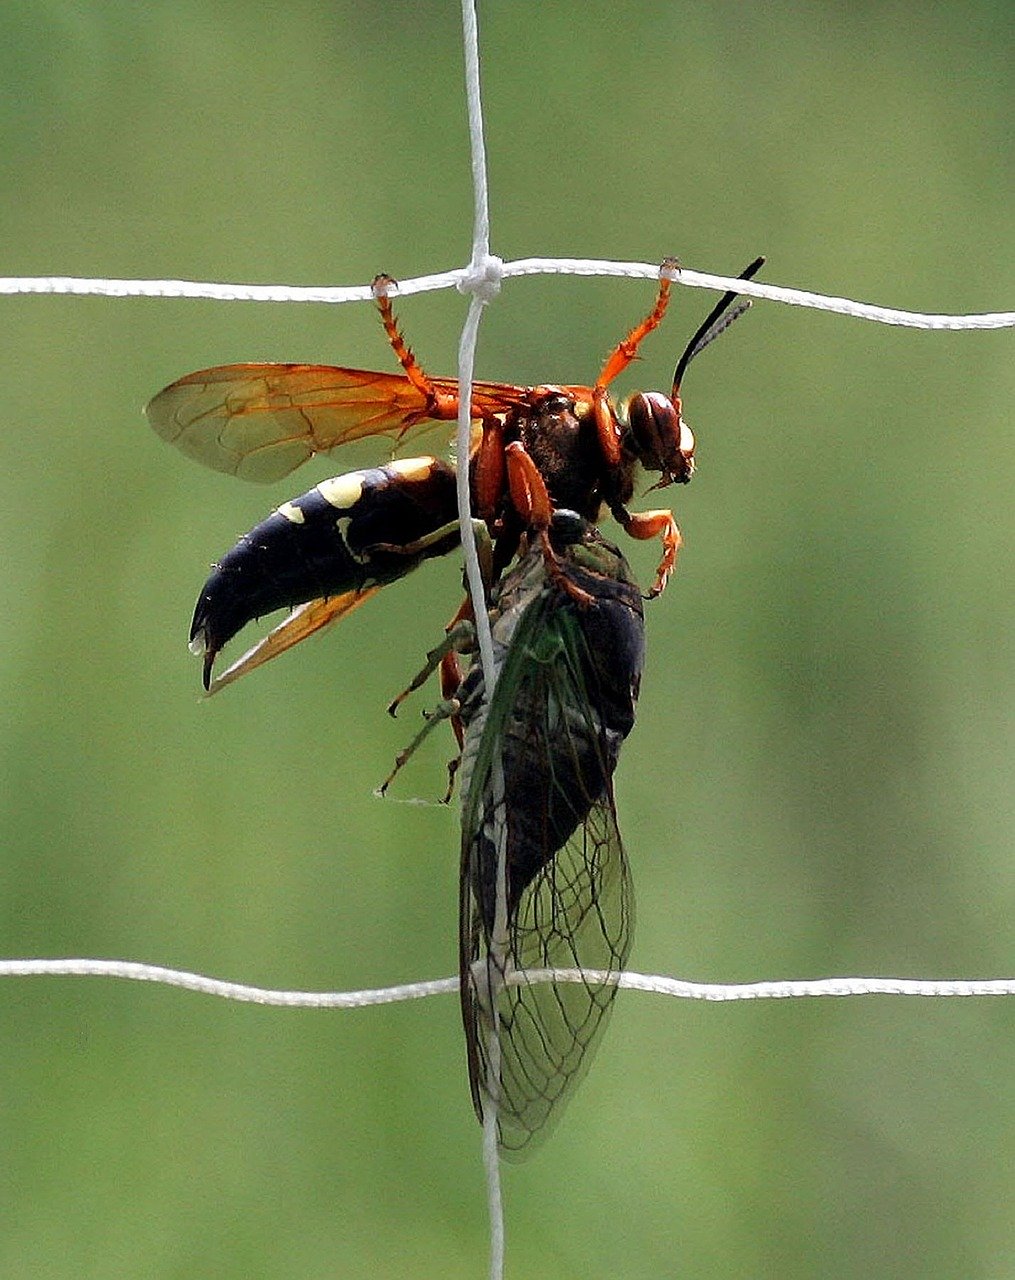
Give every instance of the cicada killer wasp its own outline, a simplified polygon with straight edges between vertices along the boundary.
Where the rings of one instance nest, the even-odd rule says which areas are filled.
[[[660,538],[664,549],[650,596],[661,593],[673,570],[681,536],[671,511],[629,512],[638,465],[659,476],[652,489],[689,481],[694,471],[694,436],[682,417],[680,390],[687,364],[750,305],[733,291],[724,295],[691,339],[677,363],[671,393],[639,392],[615,406],[608,387],[635,357],[642,340],[659,325],[668,307],[675,261],[666,260],[653,308],[610,353],[593,386],[524,386],[479,381],[472,388],[471,412],[476,428],[469,464],[473,514],[487,523],[494,540],[492,573],[494,580],[515,556],[530,507],[573,510],[589,522],[598,522],[605,508],[636,539]],[[204,586],[194,616],[190,644],[205,657],[205,688],[219,688],[358,606],[378,589],[457,544],[454,472],[448,462],[426,455],[340,476],[281,506],[223,557]],[[458,418],[458,382],[426,375],[401,335],[390,301],[391,278],[379,275],[374,288],[384,329],[404,371],[401,375],[309,364],[235,364],[201,370],[167,386],[145,409],[155,432],[212,469],[263,482],[279,480],[311,457],[367,437],[386,437],[399,451],[435,425]],[[212,669],[219,650],[250,620],[287,605],[297,611],[269,636],[213,682]],[[764,262],[758,257],[740,276],[748,280]]]
[[[691,479],[695,441],[681,414],[680,387],[688,362],[750,305],[727,292],[697,330],[678,361],[670,395],[644,391],[615,406],[607,390],[666,312],[674,263],[665,263],[653,309],[610,354],[593,386],[474,384],[470,408],[475,428],[469,466],[474,525],[482,536],[496,679],[491,691],[473,651],[471,605],[464,604],[408,692],[439,666],[445,697],[441,708],[459,735],[462,808],[460,975],[471,1087],[477,1114],[494,1102],[502,1151],[520,1154],[532,1149],[578,1078],[602,1029],[630,943],[634,903],[615,810],[612,781],[621,744],[633,725],[644,655],[643,599],[624,557],[595,527],[605,507],[634,538],[661,537],[664,552],[649,596],[661,593],[673,569],[681,537],[671,511],[629,512],[638,465],[659,475],[653,489]],[[217,689],[337,619],[430,557],[447,553],[460,542],[455,473],[450,463],[425,455],[341,475],[278,507],[217,563],[200,594],[191,628],[191,646],[204,654],[204,686]],[[399,447],[458,414],[458,383],[426,376],[404,341],[389,301],[390,279],[379,276],[374,289],[382,321],[404,373],[397,375],[305,364],[238,364],[196,372],[163,389],[146,408],[153,429],[184,452],[216,469],[261,481],[278,479],[312,456],[361,437],[383,436]],[[221,648],[251,620],[286,606],[290,616],[213,681],[213,664]],[[575,981],[537,979],[536,970],[570,970]],[[750,279],[763,263],[759,257],[740,276]],[[457,659],[472,656],[464,675]]]

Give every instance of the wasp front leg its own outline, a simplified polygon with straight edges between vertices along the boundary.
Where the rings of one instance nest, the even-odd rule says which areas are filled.
[[[604,458],[609,466],[617,466],[621,460],[621,429],[610,401],[607,389],[610,383],[636,359],[639,348],[644,339],[659,326],[668,308],[672,282],[680,266],[675,258],[666,258],[661,265],[659,285],[655,303],[652,309],[610,353],[601,370],[592,391],[592,414]]]
[[[516,441],[508,445],[505,450],[508,484],[512,503],[526,527],[537,535],[541,543],[547,574],[557,587],[581,605],[593,604],[593,597],[569,579],[562,569],[551,544],[549,532],[553,508],[545,482],[534,462],[521,443]]]
[[[659,285],[654,306],[645,318],[632,328],[626,336],[614,349],[607,358],[596,381],[595,390],[604,389],[636,358],[641,342],[660,325],[669,305],[672,283],[679,270],[679,264],[676,258],[665,258],[660,267]]]
[[[648,594],[648,598],[655,598],[664,590],[674,570],[677,554],[682,544],[682,539],[679,528],[671,511],[659,510],[641,513],[631,513],[619,505],[612,510],[615,517],[629,535],[639,541],[660,537],[663,548],[663,556],[658,567],[655,581]]]

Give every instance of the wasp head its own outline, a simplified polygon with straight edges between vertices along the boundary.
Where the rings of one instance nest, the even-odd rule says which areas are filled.
[[[679,394],[671,398],[659,392],[640,392],[632,396],[623,408],[621,417],[626,423],[625,449],[647,470],[661,473],[659,481],[652,488],[661,488],[674,483],[687,483],[694,473],[694,435],[681,416]]]
[[[655,392],[636,393],[627,403],[621,415],[622,426],[626,428],[625,451],[647,470],[661,472],[660,478],[652,488],[661,488],[673,483],[687,483],[694,473],[694,436],[681,415],[680,389],[687,364],[751,306],[750,298],[739,298],[735,290],[724,294],[691,338],[677,363],[670,396]],[[764,257],[758,257],[741,272],[739,279],[750,280],[764,263]]]

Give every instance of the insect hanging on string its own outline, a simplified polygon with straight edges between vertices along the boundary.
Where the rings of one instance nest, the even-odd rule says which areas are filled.
[[[688,343],[677,365],[670,393],[639,392],[615,406],[608,386],[635,359],[640,343],[660,324],[669,304],[674,260],[665,261],[654,307],[609,354],[593,386],[519,385],[480,381],[473,384],[471,409],[475,429],[469,465],[473,515],[485,521],[494,540],[493,578],[513,559],[523,530],[519,493],[543,485],[553,509],[566,508],[597,524],[605,509],[636,539],[661,538],[663,553],[650,594],[659,595],[672,573],[680,541],[679,529],[670,510],[629,512],[638,467],[659,475],[652,489],[689,481],[694,472],[694,438],[680,411],[682,378],[690,361],[750,305],[733,291],[723,296]],[[366,598],[432,556],[445,554],[457,544],[457,507],[453,466],[429,454],[335,477],[279,507],[223,557],[204,588],[193,621],[191,645],[205,656],[205,687],[218,688],[363,603]],[[379,275],[374,288],[384,329],[404,372],[400,375],[320,365],[256,363],[225,365],[192,373],[164,388],[145,408],[154,431],[190,457],[216,470],[260,482],[278,481],[311,457],[369,437],[383,437],[400,450],[435,428],[458,419],[458,381],[425,374],[400,333],[388,295],[394,281]],[[283,607],[296,607],[298,612],[238,666],[211,680],[216,654],[248,621]],[[740,276],[751,278],[765,261],[758,257]]]
[[[681,386],[688,363],[750,305],[733,291],[724,295],[694,334],[677,363],[671,393],[640,392],[615,405],[608,390],[667,312],[675,263],[666,260],[653,308],[610,353],[593,386],[476,382],[472,390],[473,439],[468,461],[474,530],[481,553],[494,645],[496,683],[490,692],[475,654],[472,601],[465,599],[423,671],[389,709],[439,668],[443,698],[440,717],[452,721],[461,749],[460,985],[471,1089],[477,1114],[494,1101],[502,1151],[523,1155],[537,1145],[580,1077],[604,1024],[630,944],[633,901],[611,784],[621,744],[633,725],[644,654],[643,600],[625,558],[595,527],[606,511],[635,539],[661,538],[662,555],[649,596],[661,594],[674,568],[681,535],[670,510],[629,511],[638,467],[659,476],[652,489],[689,481],[694,471],[694,437],[682,417]],[[428,559],[460,545],[455,469],[448,461],[427,454],[333,477],[277,508],[218,561],[200,594],[191,627],[191,646],[204,657],[204,687],[214,692],[340,618]],[[458,383],[425,374],[401,335],[388,295],[394,282],[380,275],[374,289],[384,329],[404,372],[399,375],[307,364],[237,364],[202,370],[169,385],[145,409],[156,433],[207,466],[259,482],[280,479],[310,457],[374,435],[400,448],[459,416]],[[221,649],[251,620],[287,606],[290,616],[217,677],[213,665]],[[568,969],[575,981],[527,981],[527,972]],[[497,844],[505,851],[499,898]],[[740,276],[749,280],[764,262],[759,257]]]

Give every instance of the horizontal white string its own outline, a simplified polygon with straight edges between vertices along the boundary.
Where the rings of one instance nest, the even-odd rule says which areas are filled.
[[[208,299],[221,301],[312,302],[332,304],[372,300],[371,285],[327,286],[266,285],[165,280],[138,280],[45,276],[41,277],[0,277],[0,294],[51,294]],[[1015,327],[1015,311],[960,315],[915,312],[751,280],[695,271],[684,267],[675,277],[675,283],[722,292],[733,290],[746,296],[837,313],[885,324],[935,330],[975,330]],[[505,278],[542,274],[657,279],[660,264],[583,259],[534,257],[499,264],[499,274]],[[472,268],[462,268],[399,281],[398,292],[402,296],[470,284]]]
[[[82,958],[22,959],[0,960],[0,977],[53,976],[88,977],[105,977],[155,983],[189,990],[234,1001],[291,1007],[318,1008],[355,1008],[410,1000],[459,991],[458,977],[360,991],[322,992],[269,989],[219,979],[189,971],[131,961]]]
[[[550,982],[615,984],[620,988],[710,1002],[811,997],[876,995],[935,997],[955,997],[1015,995],[1015,978],[975,979],[913,979],[893,977],[848,977],[724,984],[687,981],[665,976],[625,972],[614,974],[593,970],[530,970],[510,977],[512,984]],[[460,979],[453,977],[373,989],[338,992],[281,990],[236,983],[188,971],[130,961],[78,958],[58,959],[13,959],[0,961],[0,977],[53,976],[104,977],[156,983],[230,1000],[266,1005],[307,1008],[359,1008],[458,992]]]

